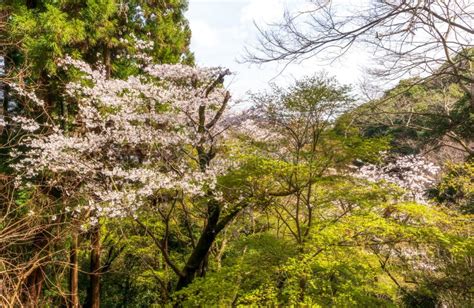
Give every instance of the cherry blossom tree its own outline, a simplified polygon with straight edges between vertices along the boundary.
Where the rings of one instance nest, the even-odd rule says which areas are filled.
[[[435,185],[437,176],[441,168],[423,157],[415,155],[406,155],[388,159],[386,163],[381,165],[370,164],[366,164],[357,169],[354,175],[360,178],[366,179],[373,182],[384,182],[390,184],[395,184],[404,190],[403,198],[409,201],[414,201],[420,203],[428,203],[427,190]]]
[[[83,217],[82,229],[92,229],[92,252],[91,261],[92,279],[97,280],[93,287],[92,304],[98,303],[100,256],[100,218],[136,217],[136,211],[145,205],[164,199],[178,191],[186,196],[207,198],[209,218],[203,234],[183,271],[172,263],[163,246],[159,247],[165,259],[181,279],[177,286],[184,286],[192,280],[196,271],[220,230],[235,216],[236,212],[231,212],[219,222],[220,208],[214,192],[217,175],[226,168],[222,161],[212,164],[220,142],[228,125],[221,122],[230,99],[230,94],[222,85],[225,76],[231,73],[223,68],[199,68],[183,65],[153,65],[144,57],[137,60],[143,75],[131,76],[126,80],[110,79],[103,68],[94,69],[84,62],[68,58],[61,61],[61,65],[72,74],[78,74],[82,77],[67,85],[66,90],[70,101],[77,103],[77,112],[68,130],[63,128],[48,119],[48,113],[44,111],[45,122],[25,116],[11,117],[9,122],[25,133],[20,142],[20,150],[12,152],[18,187],[39,185],[53,187],[72,202],[63,210],[76,217]],[[34,102],[40,109],[45,104],[33,94],[18,86],[12,85],[19,94]]]

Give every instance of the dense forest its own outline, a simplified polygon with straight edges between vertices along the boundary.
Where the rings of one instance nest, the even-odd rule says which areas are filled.
[[[367,79],[358,92],[327,74],[317,72],[288,86],[272,85],[269,89],[249,95],[245,108],[234,108],[235,102],[223,82],[234,73],[223,67],[207,68],[195,66],[195,56],[190,48],[191,30],[185,16],[187,0],[1,0],[0,7],[0,307],[19,307],[304,306],[327,307],[474,307],[474,135],[474,3],[468,0],[368,0],[366,9],[338,15],[330,1],[308,1],[312,9],[282,16],[281,22],[254,29],[260,38],[258,46],[248,46],[245,62],[260,64],[271,62],[291,63],[326,53],[333,60],[358,44],[374,53],[374,66],[367,71]],[[395,86],[380,89],[374,81]]]

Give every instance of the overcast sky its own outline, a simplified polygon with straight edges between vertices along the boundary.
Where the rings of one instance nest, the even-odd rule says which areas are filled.
[[[222,66],[230,68],[235,74],[231,79],[228,86],[232,91],[235,98],[245,98],[246,91],[258,91],[266,88],[269,82],[275,82],[281,85],[288,85],[296,79],[324,70],[330,74],[336,76],[341,83],[356,85],[361,78],[362,67],[365,65],[367,57],[361,50],[355,50],[343,58],[330,65],[311,59],[300,64],[291,65],[279,76],[283,64],[272,63],[261,66],[245,64],[239,64],[237,60],[241,59],[245,52],[244,47],[256,46],[258,34],[254,22],[264,27],[267,23],[276,22],[282,18],[285,8],[293,11],[301,9],[309,3],[303,0],[189,0],[189,9],[186,15],[190,23],[192,34],[191,48],[195,53],[197,64],[201,66]],[[346,7],[357,0],[338,0]]]

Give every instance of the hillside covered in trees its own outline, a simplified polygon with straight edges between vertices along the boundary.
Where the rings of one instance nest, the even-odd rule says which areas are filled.
[[[275,61],[289,63],[330,51],[337,57],[358,43],[373,51],[375,64],[366,74],[371,81],[397,81],[396,86],[379,91],[371,84],[361,88],[365,98],[327,74],[317,72],[288,86],[272,85],[269,89],[249,95],[246,108],[233,108],[235,103],[224,83],[233,73],[224,67],[198,68],[190,46],[191,31],[185,16],[187,0],[88,0],[36,1],[3,0],[0,4],[0,250],[0,307],[177,307],[292,306],[337,307],[474,307],[474,138],[474,3],[467,0],[367,1],[367,7],[349,15],[336,13],[331,1],[310,0],[311,10],[283,15],[281,22],[254,29],[260,33],[260,45],[249,47],[246,62],[263,64]]]

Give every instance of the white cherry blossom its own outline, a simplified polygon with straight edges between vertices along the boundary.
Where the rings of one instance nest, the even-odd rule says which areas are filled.
[[[97,217],[120,217],[131,215],[154,196],[177,190],[192,196],[200,196],[205,194],[206,189],[214,188],[217,174],[225,171],[224,164],[213,164],[208,160],[204,169],[198,163],[200,159],[196,152],[211,151],[222,137],[221,117],[231,96],[222,85],[223,79],[230,71],[220,68],[204,69],[182,65],[164,65],[144,64],[143,69],[147,74],[139,76],[131,76],[125,80],[107,78],[103,68],[94,69],[84,62],[68,57],[59,62],[65,70],[74,69],[82,73],[82,78],[65,86],[69,101],[77,105],[78,110],[70,129],[64,130],[52,122],[47,131],[31,135],[21,141],[25,150],[13,152],[12,156],[18,161],[14,166],[20,175],[17,180],[24,183],[42,178],[51,186],[59,186],[66,191],[68,186],[78,187],[77,194],[87,198],[88,202],[79,206],[93,215],[90,220],[91,225],[98,222]],[[28,118],[16,117],[17,121],[25,131],[34,132],[40,128],[39,124]],[[38,100],[35,95],[16,87],[18,93],[29,99]]]
[[[422,203],[427,203],[426,195],[426,191],[435,184],[437,176],[441,168],[421,156],[411,155],[407,155],[389,159],[385,164],[379,165],[369,164],[365,164],[359,168],[354,172],[354,176],[376,182],[385,182],[397,185],[406,191],[405,199]]]

